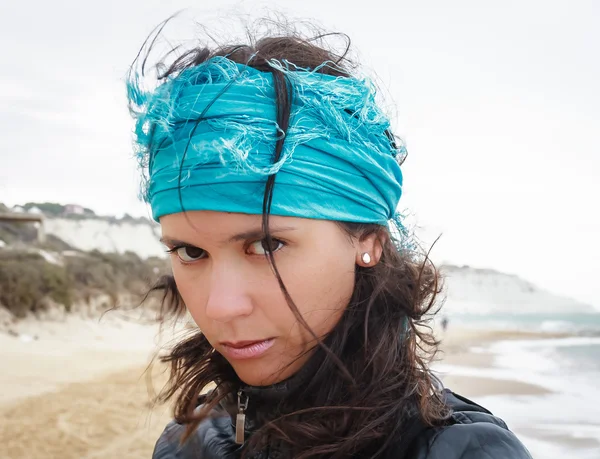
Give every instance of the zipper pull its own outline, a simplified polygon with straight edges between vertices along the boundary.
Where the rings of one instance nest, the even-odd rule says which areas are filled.
[[[249,397],[244,395],[243,391],[240,388],[238,391],[238,412],[236,418],[236,425],[235,440],[237,444],[244,444],[245,440],[245,411],[248,405]]]

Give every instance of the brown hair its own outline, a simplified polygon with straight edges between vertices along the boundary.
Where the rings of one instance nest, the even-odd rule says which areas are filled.
[[[267,422],[250,439],[245,448],[246,454],[270,443],[282,444],[297,459],[320,457],[344,458],[368,452],[370,457],[380,457],[392,443],[399,442],[416,416],[424,425],[437,425],[448,415],[427,365],[438,347],[428,322],[429,316],[435,312],[435,299],[441,288],[440,276],[426,254],[421,256],[407,249],[400,249],[387,228],[381,225],[338,222],[339,227],[350,237],[361,239],[373,234],[378,235],[383,247],[382,257],[377,265],[366,268],[356,266],[354,292],[342,318],[324,340],[318,340],[322,362],[313,377],[290,397],[281,416]],[[215,56],[226,56],[232,60],[272,74],[275,81],[278,125],[285,133],[289,123],[292,93],[284,73],[268,64],[269,59],[286,60],[302,68],[319,68],[319,72],[347,77],[353,65],[348,58],[349,42],[341,55],[325,48],[322,34],[310,39],[303,38],[292,32],[284,35],[262,37],[245,44],[222,46],[215,49],[200,47],[190,50],[178,58],[161,73],[161,78],[175,75],[188,67],[198,65]],[[219,402],[237,391],[240,381],[226,359],[216,353],[200,330],[178,343],[162,360],[170,365],[170,378],[158,398],[161,403],[174,398],[174,413],[176,421],[188,425],[188,437]],[[185,307],[172,276],[165,276],[152,290],[164,292],[160,320],[185,313]],[[267,178],[263,202],[264,248],[273,247],[269,230],[270,207],[276,177],[276,173]],[[267,256],[291,310],[302,325],[308,327],[287,291],[277,269],[272,253],[267,250]],[[218,386],[206,399],[202,409],[196,411],[199,394],[213,381]],[[277,161],[281,155],[285,136],[279,136],[273,161]],[[326,61],[336,65],[319,66]],[[395,137],[388,131],[391,143]]]

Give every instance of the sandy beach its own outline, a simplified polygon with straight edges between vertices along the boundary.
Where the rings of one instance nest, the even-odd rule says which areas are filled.
[[[503,331],[477,330],[458,328],[445,333],[438,331],[442,344],[433,364],[433,368],[437,368],[437,362],[454,367],[463,367],[477,369],[490,369],[494,367],[494,355],[485,349],[487,345],[504,340],[531,339],[541,339],[540,333],[533,333],[514,331]],[[543,395],[551,392],[542,386],[513,379],[484,377],[473,374],[467,375],[442,372],[440,376],[445,386],[470,398],[498,395]],[[567,336],[563,334],[544,334],[543,338],[561,338]]]
[[[158,340],[156,327],[119,320],[97,321],[78,319],[70,319],[61,323],[28,321],[20,326],[17,333],[0,332],[0,356],[4,370],[0,376],[0,455],[3,459],[38,458],[150,458],[156,440],[170,416],[168,407],[151,407],[152,390],[148,384],[147,366],[158,347],[168,339]],[[486,376],[482,369],[494,370],[494,356],[485,350],[487,344],[510,339],[535,339],[539,334],[531,333],[474,331],[455,328],[443,337],[443,350],[434,366],[443,368],[438,373],[446,386],[472,399],[501,396],[522,397],[540,397],[552,393],[547,387],[513,378]],[[592,438],[577,439],[565,436],[551,439],[566,447],[594,447]],[[166,376],[156,366],[152,384],[158,389]],[[532,429],[524,433],[540,442],[546,441],[543,431]],[[461,367],[462,372],[444,372],[444,366],[448,368]]]
[[[119,320],[85,320],[72,318],[64,322],[41,322],[31,321],[21,324],[18,337],[0,332],[0,359],[5,370],[0,375],[0,453],[2,459],[23,458],[104,458],[108,457],[137,458],[150,457],[156,440],[170,418],[169,407],[151,407],[152,389],[148,379],[148,365],[161,343],[157,327]],[[153,384],[159,386],[166,378],[155,366]]]

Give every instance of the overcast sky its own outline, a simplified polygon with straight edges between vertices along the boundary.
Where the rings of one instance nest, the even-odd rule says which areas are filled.
[[[534,1],[364,1],[314,0],[266,2],[124,0],[39,2],[4,2],[0,5],[2,56],[0,64],[0,131],[2,142],[0,169],[0,201],[12,205],[29,201],[53,201],[82,204],[102,214],[149,214],[137,200],[137,175],[131,151],[131,122],[125,106],[123,76],[147,34],[156,24],[181,8],[194,7],[190,15],[200,22],[231,5],[244,12],[255,12],[258,6],[277,4],[278,10],[301,18],[313,18],[331,30],[347,32],[368,71],[376,73],[394,117],[395,131],[406,140],[409,156],[404,166],[405,189],[401,208],[408,208],[420,226],[426,243],[441,233],[442,237],[432,254],[434,260],[494,268],[523,276],[545,288],[600,305],[600,248],[599,185],[600,157],[600,2],[592,0]]]

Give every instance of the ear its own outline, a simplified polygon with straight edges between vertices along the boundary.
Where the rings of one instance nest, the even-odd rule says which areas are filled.
[[[367,236],[356,244],[357,251],[356,258],[356,264],[365,267],[371,267],[377,264],[381,258],[383,247],[382,235],[374,233]],[[369,256],[370,260],[368,263],[362,258],[366,252]]]

